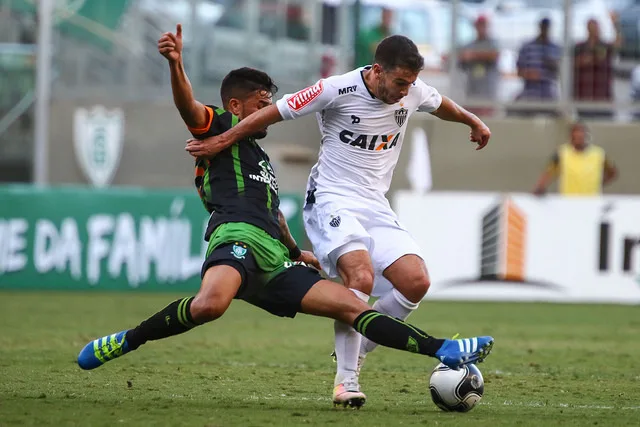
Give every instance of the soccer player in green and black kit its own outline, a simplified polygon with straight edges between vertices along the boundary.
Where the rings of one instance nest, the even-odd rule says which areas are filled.
[[[82,369],[92,369],[138,348],[144,343],[183,333],[193,328],[221,317],[234,299],[242,299],[275,315],[293,318],[298,313],[327,317],[350,324],[361,334],[381,345],[434,357],[454,369],[483,360],[489,353],[491,346],[478,346],[478,338],[462,340],[437,339],[404,322],[373,310],[369,306],[340,284],[322,279],[317,270],[307,265],[319,265],[314,255],[298,248],[278,207],[279,203],[277,181],[267,155],[255,141],[267,135],[264,130],[235,144],[212,158],[199,158],[196,162],[196,186],[204,204],[211,216],[205,238],[209,243],[206,260],[203,265],[201,287],[197,295],[175,301],[135,327],[93,340],[82,349],[77,360]],[[276,88],[269,75],[247,67],[231,71],[222,82],[221,95],[224,108],[203,105],[194,99],[191,87],[183,68],[181,28],[178,24],[176,34],[165,33],[158,43],[159,52],[169,60],[174,101],[186,125],[195,137],[202,138],[222,133],[249,115],[269,105]],[[353,401],[348,406],[361,406],[361,402]]]

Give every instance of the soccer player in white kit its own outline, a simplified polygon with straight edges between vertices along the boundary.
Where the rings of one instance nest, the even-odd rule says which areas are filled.
[[[404,36],[389,36],[377,46],[373,65],[357,69],[342,75],[332,76],[294,94],[285,95],[273,106],[265,108],[246,118],[224,135],[199,141],[190,141],[186,149],[193,155],[213,155],[242,138],[281,120],[290,120],[316,112],[322,139],[318,161],[312,169],[308,182],[304,216],[305,229],[325,272],[332,277],[340,276],[346,286],[365,302],[370,295],[379,296],[372,308],[384,313],[404,320],[417,308],[430,286],[429,276],[418,245],[399,221],[385,196],[389,188],[403,141],[407,120],[415,111],[428,112],[441,119],[465,124],[470,127],[470,139],[481,150],[488,142],[491,134],[489,128],[478,118],[420,80],[418,76],[425,62],[413,42]],[[358,378],[364,358],[376,345],[362,337],[349,325],[335,321],[335,351],[337,366],[333,395],[333,403],[359,407],[365,403],[366,397],[360,390]]]

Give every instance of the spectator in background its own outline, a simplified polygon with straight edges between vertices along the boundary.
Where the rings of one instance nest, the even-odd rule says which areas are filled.
[[[489,38],[488,27],[488,19],[484,16],[479,16],[475,22],[475,26],[477,33],[477,39],[465,46],[459,51],[458,58],[458,63],[467,76],[466,93],[467,98],[474,100],[493,101],[496,99],[499,76],[497,65],[499,54],[497,43],[493,39]],[[480,116],[485,115],[491,115],[493,111],[492,107],[486,106],[480,107],[467,107],[467,109]],[[489,102],[486,104],[490,105],[493,103]]]
[[[355,66],[360,67],[371,64],[373,60],[376,49],[380,41],[390,35],[393,18],[393,10],[386,8],[382,8],[382,18],[380,24],[377,25],[371,28],[361,30],[358,36],[356,44]]]
[[[216,25],[224,27],[238,29],[242,29],[246,28],[246,5],[245,0],[237,0],[232,3],[230,7],[226,7],[223,14],[216,24]]]
[[[612,44],[604,42],[600,37],[599,23],[594,19],[590,19],[587,24],[588,37],[584,42],[576,44],[574,50],[574,100],[579,101],[604,101],[609,102],[613,100],[613,92],[612,87],[613,77],[612,61],[621,41],[620,32],[617,31],[616,43]],[[611,117],[612,113],[610,110],[577,110],[581,118],[598,117]]]
[[[585,196],[601,194],[603,185],[607,185],[617,177],[617,169],[606,156],[603,148],[587,142],[587,129],[585,123],[577,122],[571,126],[570,135],[570,144],[563,144],[553,156],[548,166],[539,179],[534,190],[534,194],[539,195],[545,194],[547,188],[555,178],[559,176],[559,192],[564,195],[578,195]]]
[[[557,99],[557,77],[561,55],[561,47],[550,40],[549,33],[551,23],[548,18],[543,18],[539,24],[539,34],[534,40],[523,45],[520,50],[517,62],[518,75],[524,80],[524,87],[522,92],[518,95],[517,100],[545,101],[552,101]],[[554,110],[545,110],[537,109],[528,113],[534,112],[552,114]]]
[[[295,4],[297,5],[289,5],[287,9],[287,21],[286,25],[287,29],[287,36],[288,38],[300,41],[307,41],[309,38],[309,28],[304,20],[304,12],[301,5]]]

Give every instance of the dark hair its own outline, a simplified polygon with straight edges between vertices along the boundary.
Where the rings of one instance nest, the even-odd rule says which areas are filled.
[[[224,78],[221,85],[220,92],[223,105],[225,109],[229,101],[233,98],[242,100],[252,93],[259,90],[265,90],[273,95],[277,92],[278,88],[269,75],[262,71],[247,67],[243,67],[229,72]]]
[[[422,71],[424,64],[424,59],[413,42],[407,37],[399,35],[392,35],[382,40],[377,47],[375,54],[375,63],[379,64],[384,70],[389,71],[399,68],[406,69],[416,72]]]

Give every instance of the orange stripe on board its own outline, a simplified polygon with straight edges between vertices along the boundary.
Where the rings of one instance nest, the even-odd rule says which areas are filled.
[[[524,214],[510,201],[505,202],[506,212],[506,242],[505,271],[504,278],[508,280],[524,280],[525,264],[525,250],[526,220]]]

